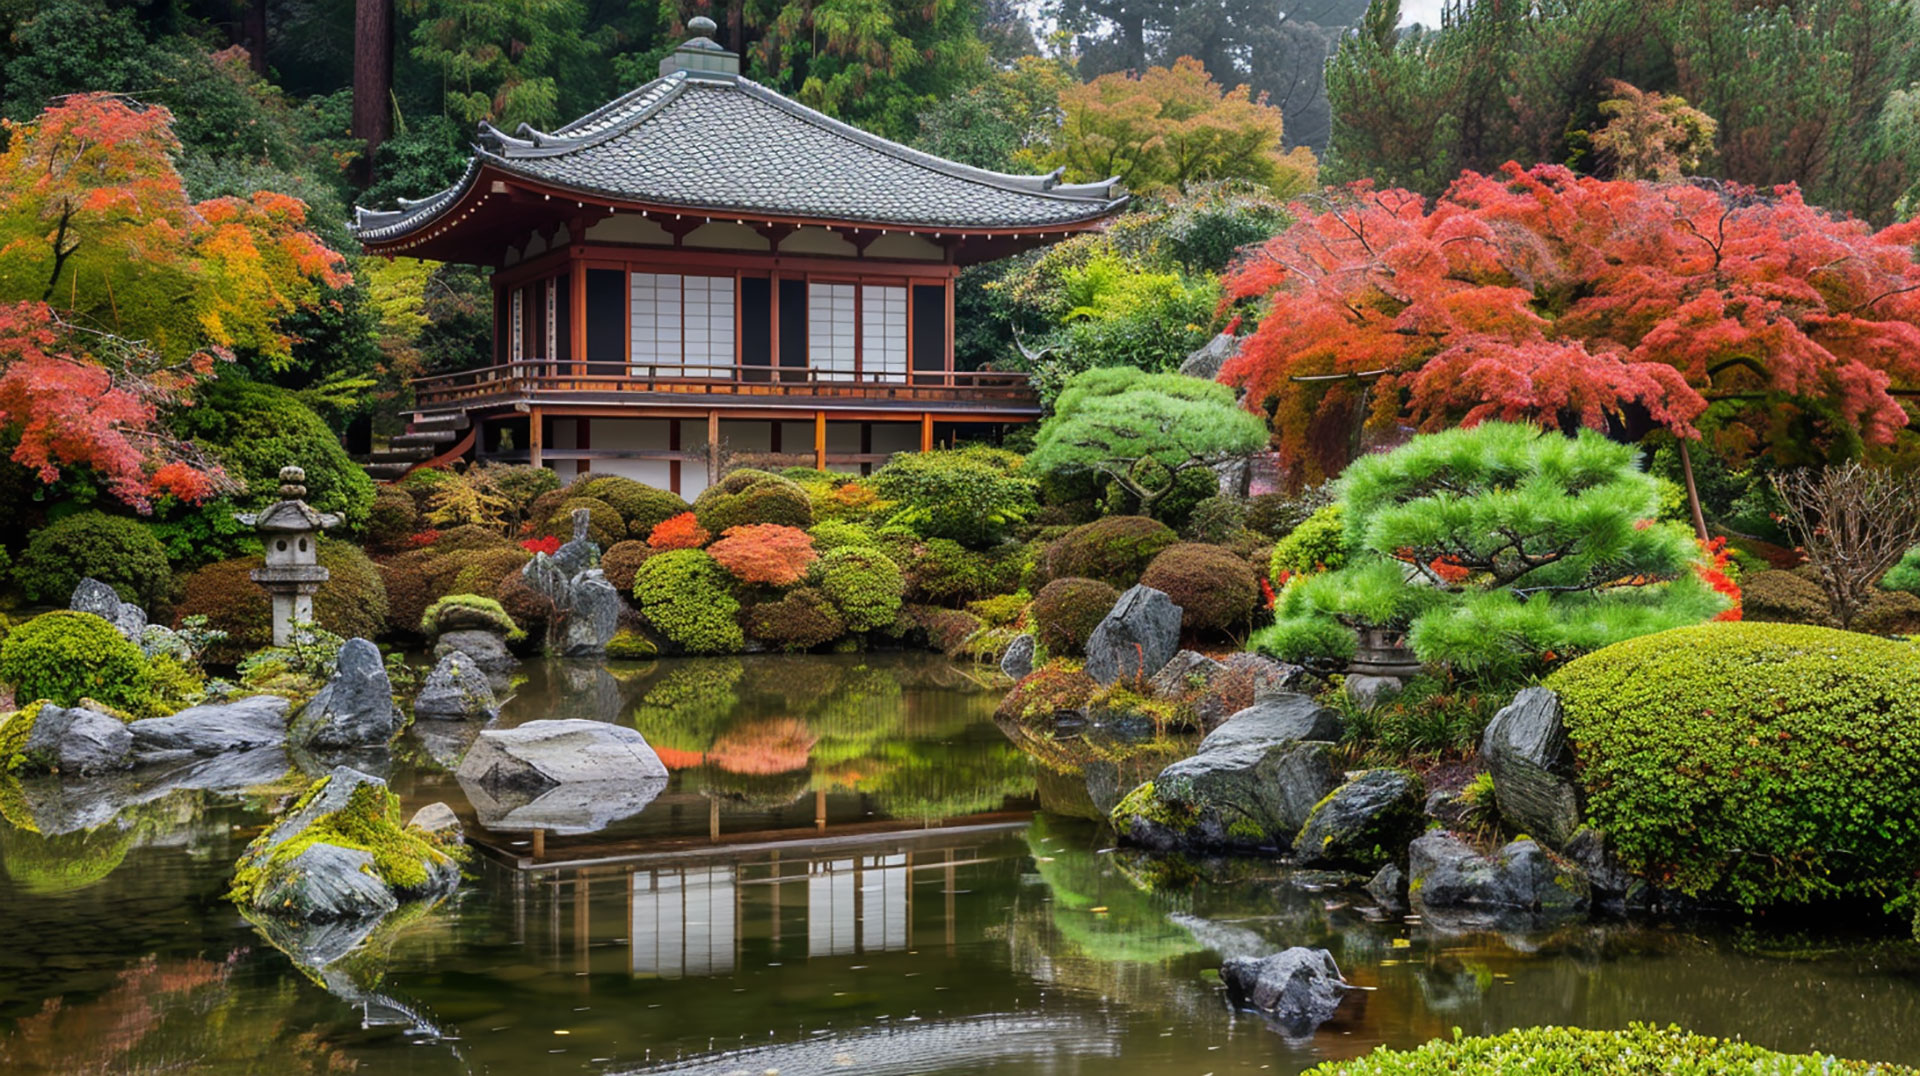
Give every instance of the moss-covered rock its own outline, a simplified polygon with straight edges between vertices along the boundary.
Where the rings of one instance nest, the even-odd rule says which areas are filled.
[[[1425,828],[1421,779],[1402,770],[1373,769],[1334,790],[1315,806],[1293,845],[1294,862],[1299,866],[1348,868],[1369,873],[1402,854],[1409,843]]]
[[[1281,741],[1235,744],[1176,761],[1123,800],[1111,816],[1116,831],[1129,843],[1158,851],[1241,851],[1288,849],[1318,802],[1340,783],[1340,771],[1330,743]]]
[[[427,608],[420,622],[421,633],[429,637],[437,637],[447,632],[463,630],[478,630],[492,632],[503,636],[511,643],[525,638],[525,634],[497,600],[473,594],[454,594],[440,598]]]

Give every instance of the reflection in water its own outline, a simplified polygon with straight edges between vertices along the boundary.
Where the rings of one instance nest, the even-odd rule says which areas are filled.
[[[1035,769],[988,723],[994,696],[933,657],[757,659],[608,666],[606,677],[530,668],[502,723],[548,716],[553,706],[641,726],[674,768],[666,790],[606,832],[562,836],[526,871],[483,857],[453,899],[382,926],[358,948],[298,967],[223,900],[233,860],[266,819],[270,795],[136,790],[102,812],[63,789],[0,783],[0,1072],[395,1073],[999,1073],[1053,1076],[1289,1072],[1386,1045],[1549,1022],[1608,1027],[1649,1019],[1783,1047],[1920,1062],[1920,959],[1912,945],[1688,926],[1571,928],[1545,936],[1452,935],[1376,915],[1362,894],[1301,886],[1268,863],[1169,884],[1157,863],[1108,848],[1112,838],[1093,822],[1021,811],[1036,791]],[[1224,954],[1263,953],[1293,944],[1328,947],[1360,991],[1312,1038],[1293,1043],[1226,1007],[1210,975]],[[470,821],[476,810],[430,752],[400,752],[393,773],[408,810],[442,798]],[[496,820],[488,839],[525,856],[530,837]]]

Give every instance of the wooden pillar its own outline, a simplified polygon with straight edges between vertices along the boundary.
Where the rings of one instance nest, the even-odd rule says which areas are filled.
[[[814,444],[815,468],[822,471],[826,470],[827,459],[826,436],[826,412],[816,410],[814,422]]]
[[[532,856],[536,859],[543,858],[545,854],[545,831],[542,827],[533,830],[531,842]]]
[[[583,417],[576,420],[576,441],[574,448],[583,450],[591,448],[590,425],[590,419]],[[576,476],[581,473],[585,473],[591,471],[591,460],[581,459],[576,462]]]
[[[544,442],[543,417],[539,408],[534,407],[529,409],[529,440],[530,464],[535,467],[543,466],[543,450]]]
[[[924,452],[929,451],[933,448],[933,420],[930,414],[922,413],[920,423],[920,451]]]
[[[707,414],[707,477],[709,486],[715,485],[720,481],[719,469],[720,465],[719,452],[719,410],[710,410]]]
[[[587,274],[585,262],[577,258],[570,264],[569,303],[570,332],[569,339],[571,353],[567,358],[571,360],[570,373],[577,377],[586,374],[585,360],[587,353]],[[584,224],[582,223],[578,235],[570,225],[570,242],[574,244],[584,243]]]

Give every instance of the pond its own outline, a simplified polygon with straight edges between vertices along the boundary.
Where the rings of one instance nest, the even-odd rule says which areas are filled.
[[[570,715],[637,724],[659,748],[674,777],[651,803],[578,804],[532,819],[483,814],[438,767],[473,729],[425,725],[408,734],[388,773],[409,809],[445,799],[485,847],[460,893],[437,907],[395,916],[351,955],[322,970],[302,970],[223,899],[233,860],[265,821],[275,791],[122,793],[117,816],[76,807],[74,790],[11,782],[0,797],[0,1072],[721,1073],[1287,1073],[1387,1045],[1547,1022],[1612,1027],[1652,1019],[1775,1046],[1920,1063],[1920,957],[1911,945],[1849,934],[1842,923],[1814,935],[1726,925],[1588,926],[1547,935],[1453,935],[1378,914],[1361,892],[1322,888],[1254,864],[1217,880],[1146,886],[1156,864],[1116,850],[1096,823],[1040,810],[1042,785],[1059,785],[991,723],[1000,688],[972,669],[919,654],[665,662],[577,669],[529,667],[501,722]],[[1291,1039],[1255,1016],[1229,1012],[1212,976],[1221,956],[1295,945],[1326,946],[1361,991],[1311,1037]]]

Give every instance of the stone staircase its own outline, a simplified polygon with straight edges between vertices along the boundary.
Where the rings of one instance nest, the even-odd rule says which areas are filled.
[[[387,449],[371,453],[363,467],[367,474],[378,482],[391,482],[399,480],[416,468],[432,463],[441,457],[461,455],[471,442],[473,434],[468,416],[463,411],[417,415],[406,432],[392,438]]]

